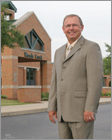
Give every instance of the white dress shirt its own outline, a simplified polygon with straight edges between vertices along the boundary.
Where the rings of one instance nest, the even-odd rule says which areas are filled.
[[[67,57],[71,50],[75,45],[78,40],[81,36],[71,44],[68,42],[67,45],[65,53],[66,58]]]

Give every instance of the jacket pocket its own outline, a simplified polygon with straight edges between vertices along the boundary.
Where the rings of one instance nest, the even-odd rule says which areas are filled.
[[[74,90],[74,93],[73,94],[75,98],[86,98],[87,94],[87,90]]]

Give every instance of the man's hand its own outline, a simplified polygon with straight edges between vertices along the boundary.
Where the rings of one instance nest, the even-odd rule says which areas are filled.
[[[57,112],[55,111],[50,111],[49,114],[49,118],[51,122],[56,123],[56,122],[53,117],[54,116],[57,121]]]
[[[90,112],[86,111],[84,113],[84,119],[86,122],[90,122],[95,120],[94,116],[94,112]]]

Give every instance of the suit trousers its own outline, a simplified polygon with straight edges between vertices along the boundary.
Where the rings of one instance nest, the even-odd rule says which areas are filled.
[[[58,127],[59,135],[60,139],[93,139],[94,122],[94,121],[88,123],[84,121],[85,122],[66,122],[62,120],[61,122],[58,122]]]

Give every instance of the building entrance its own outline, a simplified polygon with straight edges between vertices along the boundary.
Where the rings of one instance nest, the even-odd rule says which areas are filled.
[[[2,54],[2,94],[7,96],[10,99],[15,99],[20,101],[21,102],[34,102],[41,101],[41,92],[49,92],[50,87],[52,70],[51,55],[51,39],[46,31],[35,14],[34,12],[28,12],[20,18],[16,20],[14,18],[15,11],[13,10],[17,7],[12,6],[13,9],[9,9],[9,17],[11,12],[13,18],[9,19],[14,22],[11,23],[24,35],[24,38],[25,46],[17,46],[16,44],[14,49],[10,49],[8,46],[4,47],[4,51]],[[8,3],[8,4],[12,5],[12,2]]]

